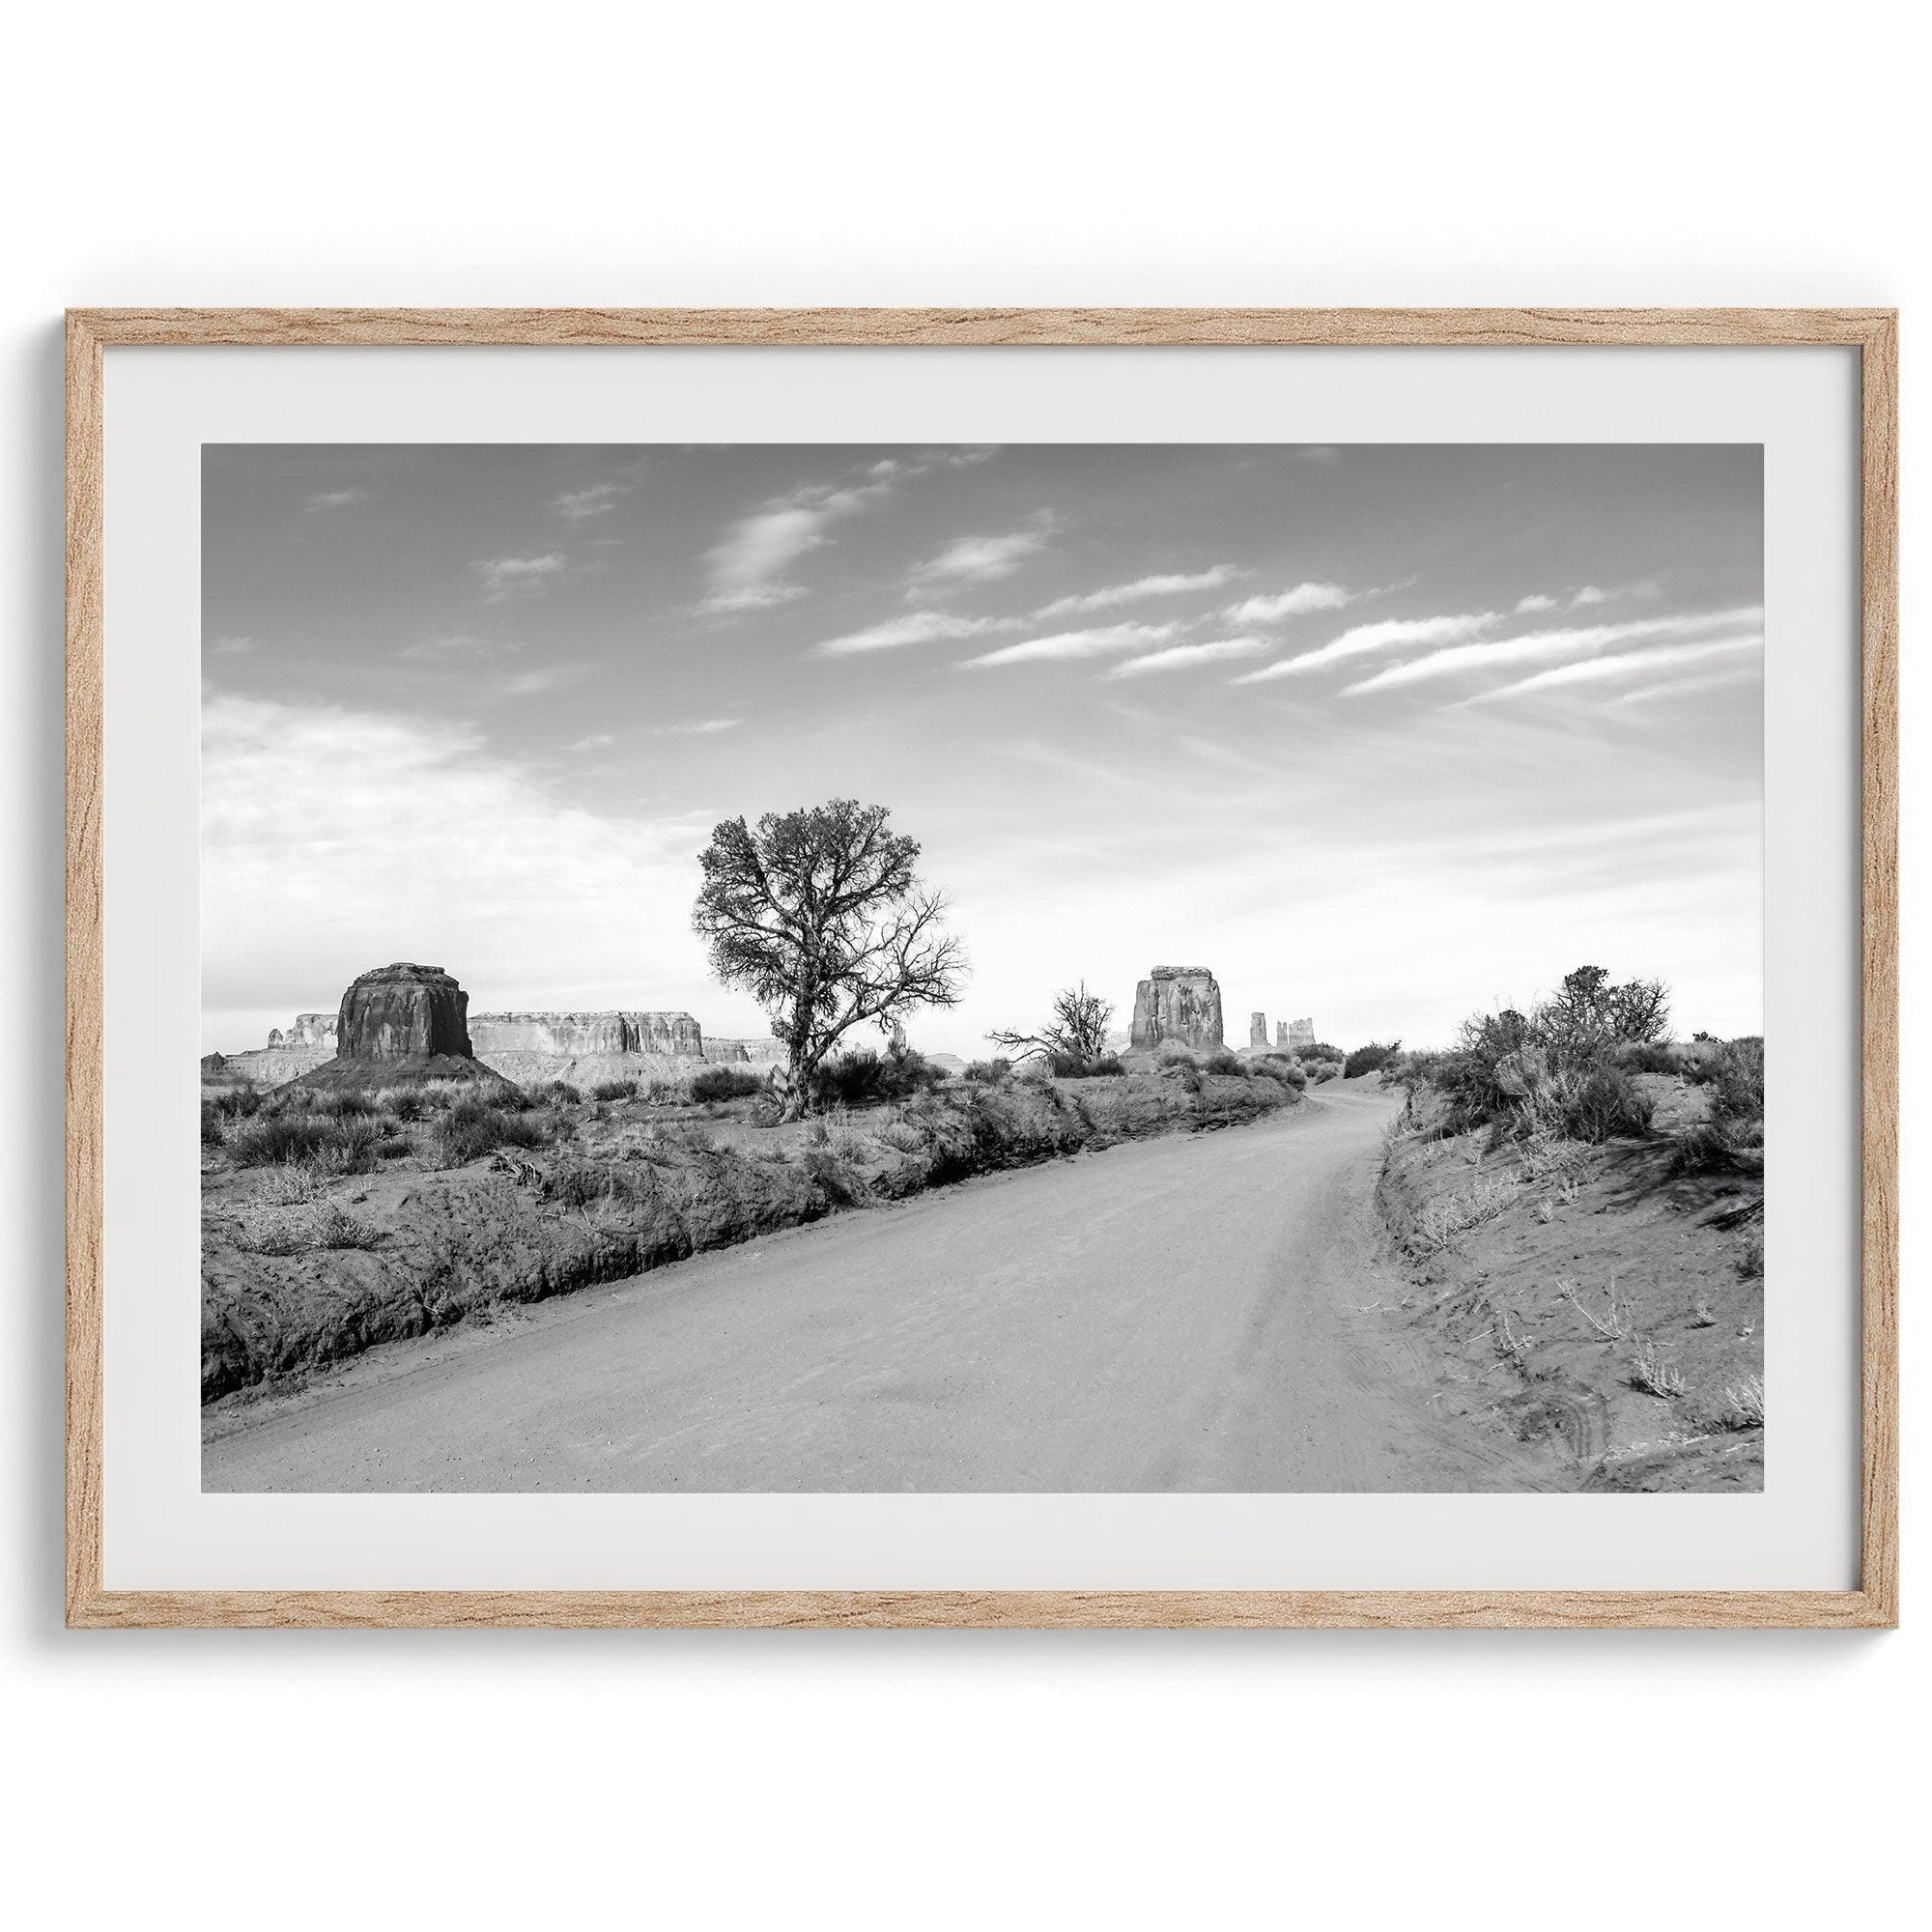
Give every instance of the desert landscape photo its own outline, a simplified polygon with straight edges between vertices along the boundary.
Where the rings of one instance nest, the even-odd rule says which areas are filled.
[[[1765,1457],[1762,453],[1744,445],[266,445],[204,449],[201,1118],[203,1486],[226,1492],[1753,1492]]]

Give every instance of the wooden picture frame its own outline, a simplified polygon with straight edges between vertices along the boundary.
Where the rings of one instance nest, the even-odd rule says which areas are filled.
[[[67,317],[67,1614],[71,1626],[126,1627],[1887,1627],[1898,1622],[1897,319],[1889,309],[74,310]],[[103,355],[109,348],[226,345],[1840,346],[1861,358],[1862,928],[1861,1568],[1859,1588],[1841,1591],[112,1591],[103,1584],[102,1082]]]

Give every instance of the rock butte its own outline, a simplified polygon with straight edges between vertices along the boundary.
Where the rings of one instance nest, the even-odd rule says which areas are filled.
[[[1211,972],[1204,968],[1156,965],[1137,988],[1130,1042],[1135,1049],[1155,1049],[1164,1039],[1179,1039],[1195,1048],[1218,1048],[1225,1044],[1220,989]]]
[[[487,1086],[504,1086],[503,1076],[475,1060],[467,1025],[468,997],[453,977],[437,967],[400,961],[358,975],[343,995],[337,1017],[335,1057],[298,1076],[301,1086],[337,1090],[418,1084],[432,1080],[465,1080]]]
[[[1264,1011],[1256,1010],[1251,1013],[1249,1046],[1254,1047],[1265,1047],[1268,1042],[1266,1019]]]

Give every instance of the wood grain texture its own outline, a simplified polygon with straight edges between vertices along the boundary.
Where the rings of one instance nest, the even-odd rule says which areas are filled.
[[[676,309],[596,308],[369,309],[245,308],[76,311],[73,318],[103,346],[767,346],[771,345],[924,346],[1181,346],[1270,344],[1315,346],[1862,346],[1893,322],[1891,311],[1853,309],[1288,309],[1262,308]]]
[[[431,1628],[950,1629],[1164,1628],[1285,1629],[1872,1628],[1886,1622],[1868,1592],[1469,1592],[1306,1590],[1245,1592],[1033,1591],[729,1592],[102,1592],[86,1600],[71,1622],[87,1627]]]
[[[103,1101],[102,799],[103,477],[102,351],[97,335],[70,317],[66,345],[66,998],[65,1024],[66,1168],[66,1264],[67,1602],[70,1620],[102,1590],[102,1117]]]
[[[1888,1625],[1899,1621],[1899,1549],[1898,1131],[1899,1127],[1898,840],[1897,325],[1895,315],[1879,318],[1861,349],[1862,737],[1861,808],[1861,1276],[1862,1583]]]
[[[67,1619],[84,1628],[1881,1628],[1898,1621],[1897,316],[1888,309],[82,309],[69,313],[67,356]],[[1861,353],[1862,452],[1862,1535],[1861,1588],[1851,1591],[110,1592],[103,1585],[101,768],[103,576],[102,351],[113,346],[1852,346]]]

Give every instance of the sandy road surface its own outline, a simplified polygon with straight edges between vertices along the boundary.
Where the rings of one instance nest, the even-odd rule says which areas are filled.
[[[980,1180],[710,1255],[540,1309],[528,1321],[442,1346],[409,1345],[206,1445],[204,1486],[222,1491],[789,1491],[1279,1492],[1515,1490],[1567,1487],[1550,1460],[1478,1423],[1441,1419],[1431,1405],[1427,1363],[1371,1305],[1400,1291],[1373,1255],[1379,1134],[1394,1102],[1378,1091],[1333,1086],[1283,1118],[1199,1136],[1163,1138]]]

